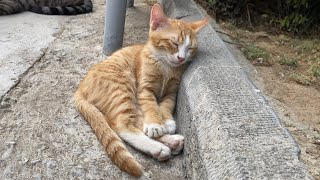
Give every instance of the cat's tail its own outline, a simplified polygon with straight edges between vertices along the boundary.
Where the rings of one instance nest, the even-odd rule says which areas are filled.
[[[115,164],[122,170],[128,173],[133,176],[137,177],[142,175],[143,171],[142,167],[127,149],[120,138],[118,136],[110,127],[107,123],[105,115],[100,112],[95,106],[86,100],[78,90],[75,94],[75,101],[77,109],[80,113],[88,122],[98,138],[101,142],[107,153],[113,162]]]
[[[93,6],[92,1],[90,0],[84,0],[84,3],[80,5],[66,6],[51,7],[47,6],[35,6],[30,9],[30,11],[36,13],[40,14],[53,15],[74,15],[88,13],[92,12]]]

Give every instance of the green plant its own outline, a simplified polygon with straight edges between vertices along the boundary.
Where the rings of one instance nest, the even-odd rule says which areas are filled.
[[[311,68],[311,70],[313,74],[316,78],[320,78],[320,66],[319,65],[317,66],[318,65],[314,66]]]
[[[290,58],[285,56],[281,58],[279,63],[282,65],[286,65],[292,67],[298,67],[299,64],[297,59],[293,58]]]
[[[258,22],[265,17],[273,22],[279,22],[279,26],[284,29],[297,33],[303,33],[310,28],[320,23],[320,0],[270,0],[266,1],[256,0],[206,0],[207,4],[213,9],[216,16],[216,20],[219,21],[219,19],[228,19],[234,22],[242,24],[248,24],[252,26],[257,22]]]
[[[248,60],[252,61],[257,59],[259,58],[263,58],[261,59],[266,60],[270,59],[271,56],[269,52],[268,52],[264,49],[259,47],[252,44],[246,44],[242,49],[242,50],[248,59]]]
[[[208,0],[208,2],[210,6],[214,6],[216,4],[216,0]]]
[[[311,81],[309,77],[302,74],[294,73],[293,73],[289,75],[289,78],[298,83],[304,85],[308,86],[311,85]]]
[[[307,51],[320,52],[320,41],[319,39],[315,39],[309,40],[311,39],[299,40],[301,39],[297,40],[296,39],[295,45],[297,50],[298,49],[300,51]]]
[[[283,3],[282,7],[286,7],[282,14],[283,14],[282,20],[280,20],[280,23],[281,27],[287,29],[287,30],[301,33],[303,32],[310,27],[315,23],[319,22],[320,18],[320,13],[319,15],[320,7],[320,1],[316,0],[285,0],[287,1],[282,0],[281,2]]]

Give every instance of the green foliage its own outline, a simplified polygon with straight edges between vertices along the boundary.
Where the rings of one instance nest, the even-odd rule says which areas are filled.
[[[215,12],[217,20],[221,19],[225,19],[245,21],[249,22],[249,24],[253,24],[255,20],[262,16],[271,17],[270,22],[279,22],[279,26],[284,29],[297,33],[303,33],[311,27],[315,25],[320,23],[320,0],[270,0],[266,1],[256,0],[206,0],[208,4]]]
[[[281,27],[284,28],[285,28],[290,31],[292,30],[297,31],[299,26],[301,26],[301,25],[306,23],[308,19],[307,18],[307,17],[303,15],[298,13],[299,14],[291,13],[290,15],[283,18],[280,22]]]
[[[308,39],[300,40],[302,39],[297,39],[295,43],[296,48],[295,46],[295,48],[299,51],[298,52],[310,51],[315,52],[320,52],[320,39]]]
[[[318,78],[320,78],[320,66],[313,66],[311,69],[314,76]]]
[[[257,60],[259,58],[263,58],[261,59],[266,60],[270,59],[271,55],[264,49],[259,47],[252,44],[248,44],[246,45],[241,49],[245,54],[249,61],[250,59],[250,61]]]
[[[309,77],[302,74],[297,73],[293,73],[289,75],[289,78],[294,81],[300,84],[308,86],[311,85],[311,81]]]
[[[287,8],[285,15],[280,22],[281,27],[294,32],[304,31],[308,28],[314,23],[315,23],[319,22],[320,18],[320,1],[318,0],[286,0],[285,4]]]
[[[216,0],[208,0],[209,5],[212,6],[216,4]]]
[[[289,58],[284,56],[284,58],[283,56],[280,60],[280,64],[282,65],[286,65],[292,67],[298,67],[299,64],[297,59],[293,58]]]

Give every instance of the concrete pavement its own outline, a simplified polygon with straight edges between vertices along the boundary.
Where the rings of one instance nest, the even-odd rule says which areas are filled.
[[[7,92],[1,101],[0,114],[0,179],[116,179],[134,179],[117,168],[106,155],[102,147],[86,122],[81,117],[75,109],[72,101],[73,93],[91,65],[101,60],[104,19],[104,0],[95,0],[93,13],[71,17],[60,17],[46,16],[28,13],[18,14],[13,16],[1,17],[0,22],[1,26],[7,27],[12,21],[20,26],[11,24],[14,30],[5,30],[1,29],[0,40],[5,41],[10,40],[11,45],[0,44],[1,51],[6,51],[6,55],[1,54],[1,64],[6,64],[9,57],[13,63],[7,71],[1,71],[2,95]],[[145,175],[140,179],[157,179],[170,180],[183,179],[182,166],[182,155],[178,156],[167,162],[159,162],[129,147],[132,153],[145,168]],[[124,41],[125,45],[135,44],[143,42],[147,39],[150,7],[136,0],[135,7],[127,10],[125,37]],[[6,35],[3,31],[12,33],[9,40]],[[12,71],[16,71],[14,76],[8,76]],[[20,37],[24,38],[11,39],[11,37]],[[28,45],[28,39],[32,40]],[[13,47],[7,50],[7,46]],[[12,77],[17,81],[11,81]],[[21,64],[22,68],[17,68]],[[29,28],[27,32],[23,31]]]
[[[61,30],[61,26],[69,17],[47,16],[42,16],[29,12],[23,12],[23,13],[7,16],[0,16],[0,87],[0,99],[15,85],[19,82],[19,78],[40,58],[42,57],[50,44],[54,39],[53,35]]]

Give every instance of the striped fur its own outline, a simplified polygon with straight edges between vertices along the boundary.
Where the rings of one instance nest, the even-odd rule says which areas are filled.
[[[53,15],[73,15],[87,13],[92,12],[93,5],[91,0],[0,0],[0,15],[8,15],[18,13],[25,11],[29,11],[40,14]]]
[[[128,151],[121,140],[126,142],[135,148],[147,154],[160,161],[169,159],[171,155],[179,154],[183,147],[184,140],[183,136],[175,134],[175,122],[173,119],[172,114],[175,104],[176,95],[181,76],[185,68],[185,63],[191,59],[195,55],[197,47],[196,38],[196,32],[208,22],[207,19],[191,23],[166,18],[159,5],[155,4],[151,12],[149,40],[143,45],[137,45],[121,49],[100,63],[93,66],[85,77],[81,82],[75,94],[75,102],[78,110],[91,126],[96,135],[113,162],[122,170],[134,176],[140,176],[143,171],[141,166]]]

